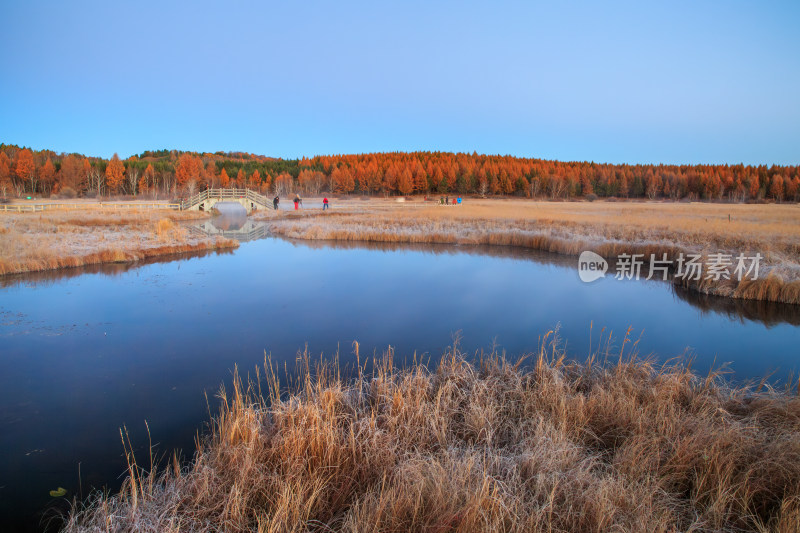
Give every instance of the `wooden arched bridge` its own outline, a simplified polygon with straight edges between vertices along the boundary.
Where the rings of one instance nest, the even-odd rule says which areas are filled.
[[[249,189],[233,189],[211,188],[200,192],[180,202],[179,210],[199,210],[208,211],[216,204],[222,202],[236,202],[243,206],[246,210],[249,213],[260,208],[265,209],[273,209],[272,201],[265,196]]]

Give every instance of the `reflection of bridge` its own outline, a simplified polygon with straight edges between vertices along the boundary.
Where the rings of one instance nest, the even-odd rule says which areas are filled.
[[[243,206],[246,210],[249,213],[259,208],[272,209],[273,207],[272,202],[266,197],[256,192],[249,189],[215,189],[211,188],[196,194],[187,199],[181,201],[180,210],[202,210],[209,211],[216,203],[223,202],[236,202]]]
[[[218,236],[236,240],[242,242],[246,242],[267,237],[268,233],[266,224],[262,222],[257,222],[247,218],[241,226],[223,227],[221,228],[214,224],[215,220],[207,220],[200,224],[187,226],[189,231],[200,237],[211,236]]]

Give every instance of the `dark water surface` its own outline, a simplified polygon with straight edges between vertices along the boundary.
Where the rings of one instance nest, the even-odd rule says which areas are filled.
[[[117,488],[126,470],[118,428],[126,425],[135,444],[146,451],[145,419],[161,453],[179,447],[191,456],[193,439],[208,418],[205,391],[211,400],[221,383],[229,381],[234,364],[245,372],[264,362],[265,350],[276,364],[293,366],[297,353],[307,342],[310,353],[327,358],[340,349],[342,362],[350,362],[352,340],[360,341],[362,357],[392,345],[400,359],[424,353],[435,360],[459,330],[465,350],[489,349],[494,343],[514,356],[536,350],[540,336],[560,324],[560,334],[571,352],[582,359],[588,350],[591,324],[596,349],[600,329],[612,330],[618,342],[631,325],[641,353],[667,359],[689,351],[699,372],[729,361],[736,380],[749,380],[774,371],[773,380],[784,380],[799,368],[800,311],[797,307],[733,301],[678,292],[668,283],[605,279],[586,285],[577,278],[576,259],[508,247],[398,246],[291,241],[259,237],[258,228],[244,220],[216,224],[227,233],[239,231],[244,242],[236,252],[199,254],[134,265],[115,265],[0,279],[0,530],[38,529],[44,507],[64,509],[64,501],[51,498],[47,492],[61,486],[68,490],[67,498],[101,487]]]

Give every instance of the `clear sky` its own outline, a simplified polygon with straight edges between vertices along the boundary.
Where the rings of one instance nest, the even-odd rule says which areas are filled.
[[[0,33],[0,142],[107,157],[116,152],[124,157],[150,149],[172,148],[201,151],[242,151],[288,158],[319,154],[423,150],[460,151],[600,162],[800,164],[800,1],[581,2],[279,2],[63,2],[4,0],[0,6],[3,29]]]

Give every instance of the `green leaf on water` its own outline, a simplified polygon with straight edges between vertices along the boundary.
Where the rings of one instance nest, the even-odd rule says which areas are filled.
[[[49,491],[50,496],[56,498],[62,497],[66,495],[67,491],[66,489],[62,487],[58,487],[58,489]]]

